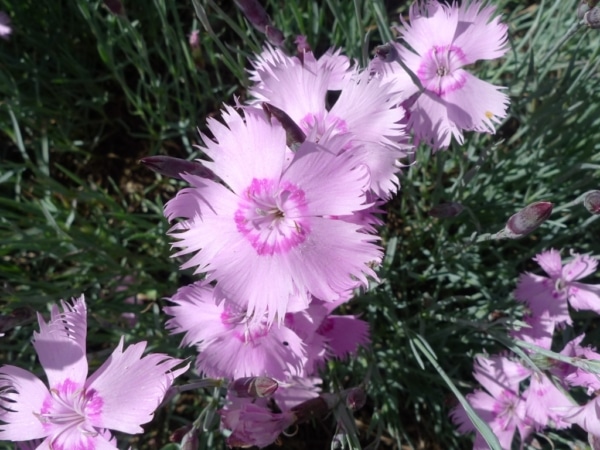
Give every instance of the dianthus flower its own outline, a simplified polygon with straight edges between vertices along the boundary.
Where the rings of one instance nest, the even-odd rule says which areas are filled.
[[[479,79],[468,72],[463,67],[481,60],[495,59],[504,55],[507,50],[507,26],[494,16],[495,8],[482,1],[463,2],[459,5],[454,2],[448,6],[433,0],[415,2],[409,10],[409,24],[402,19],[403,27],[399,29],[402,39],[411,49],[394,42],[397,55],[416,76],[425,90],[421,93],[398,62],[382,62],[378,59],[374,61],[373,70],[382,74],[385,80],[393,79],[404,95],[409,113],[408,128],[414,132],[416,139],[432,145],[436,149],[448,147],[452,136],[462,145],[464,130],[484,132],[495,132],[494,123],[506,116],[508,97],[495,86]]]
[[[273,412],[267,407],[267,399],[261,399],[231,398],[223,409],[219,411],[221,418],[221,428],[228,431],[227,444],[231,447],[246,447],[257,446],[261,448],[272,444],[284,430],[290,426],[298,419],[293,411]]]
[[[368,169],[363,165],[358,165],[330,139],[327,148],[307,140],[292,154],[287,146],[285,131],[278,122],[272,122],[263,114],[246,108],[245,120],[232,108],[226,107],[223,116],[225,124],[209,118],[208,125],[216,141],[204,137],[203,152],[213,160],[203,162],[224,184],[192,175],[181,174],[193,187],[181,190],[165,207],[165,215],[170,219],[185,218],[171,229],[171,235],[178,239],[174,246],[183,248],[173,256],[194,254],[181,268],[196,267],[196,273],[205,272],[207,281],[216,281],[223,298],[260,320],[267,313],[267,323],[282,322],[291,300],[308,306],[312,295],[325,301],[333,301],[348,295],[349,291],[368,282],[368,276],[376,277],[372,267],[380,263],[382,252],[375,242],[377,237],[363,232],[365,227],[342,219],[372,206],[365,202],[369,183]]]
[[[86,357],[87,311],[83,296],[70,303],[62,303],[62,313],[55,304],[48,324],[38,315],[40,333],[34,333],[33,344],[46,375],[50,389],[45,386],[41,380],[31,373],[15,366],[3,365],[0,370],[0,440],[21,441],[43,440],[37,449],[71,450],[69,449],[116,450],[116,446],[107,430],[114,430],[132,434],[144,431],[140,425],[149,422],[175,377],[185,371],[188,367],[172,370],[183,361],[161,354],[149,354],[142,358],[146,342],[134,344],[123,350],[123,339],[106,362],[88,378],[88,365]]]
[[[595,272],[598,261],[590,256],[573,254],[573,260],[563,266],[560,254],[557,250],[552,249],[537,255],[534,259],[546,273],[548,277],[527,273],[521,275],[514,295],[519,300],[527,304],[534,318],[541,317],[549,317],[556,325],[572,323],[568,308],[568,303],[576,310],[590,310],[600,314],[600,285],[588,285],[577,281]]]
[[[184,332],[183,345],[195,345],[199,353],[196,362],[196,369],[208,377],[233,379],[256,376],[266,376],[279,380],[284,380],[297,375],[303,376],[307,358],[303,342],[294,331],[283,325],[276,324],[268,325],[265,320],[249,320],[244,311],[222,301],[217,304],[213,287],[202,280],[191,285],[180,288],[170,300],[174,306],[165,307],[165,312],[173,317],[167,323],[167,328],[175,333]]]
[[[407,156],[406,136],[403,125],[399,123],[404,118],[404,109],[395,107],[400,99],[391,83],[385,83],[377,78],[372,79],[367,71],[348,70],[342,71],[345,67],[334,57],[334,53],[316,60],[311,52],[304,53],[302,60],[297,57],[290,58],[267,48],[254,64],[253,79],[258,83],[250,88],[250,94],[258,101],[268,103],[282,110],[299,126],[309,139],[318,142],[327,134],[349,134],[349,140],[342,150],[351,153],[356,164],[364,164],[369,168],[371,189],[378,197],[387,199],[397,191],[399,183],[397,174],[402,166],[398,160]],[[328,109],[327,93],[336,88],[341,90],[338,100]]]
[[[519,382],[530,376],[530,371],[519,364],[505,357],[497,356],[486,358],[480,356],[476,358],[474,376],[485,389],[476,391],[466,396],[469,403],[481,419],[487,422],[504,449],[510,449],[514,434],[518,430],[523,441],[532,431],[532,423],[526,415],[524,398],[519,394]],[[459,405],[451,413],[452,421],[458,425],[460,433],[468,433],[476,430],[463,407]],[[483,450],[489,448],[481,434],[477,432],[473,450]]]

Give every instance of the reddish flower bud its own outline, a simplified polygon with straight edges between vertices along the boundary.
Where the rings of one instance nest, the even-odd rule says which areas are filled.
[[[265,10],[259,2],[255,0],[235,0],[235,3],[242,12],[248,21],[260,32],[265,33],[265,27],[270,24],[270,20],[268,15]]]
[[[172,432],[170,436],[169,437],[169,441],[172,442],[176,443],[180,443],[184,437],[188,432],[192,430],[192,425],[187,425],[182,427],[181,427]]]
[[[279,47],[284,44],[285,38],[282,31],[275,27],[271,25],[265,25],[265,34],[269,42],[274,45]]]
[[[504,229],[505,236],[509,238],[518,238],[527,235],[539,227],[552,214],[553,204],[549,202],[542,201],[530,204],[509,218]]]
[[[384,45],[377,46],[374,51],[376,57],[385,62],[390,62],[394,61],[398,58],[398,54],[396,49],[393,45],[389,44],[382,44]]]
[[[262,103],[263,109],[269,118],[274,117],[279,121],[286,132],[286,142],[288,146],[293,147],[297,144],[303,143],[306,139],[306,135],[302,130],[289,116],[289,115],[282,110],[268,103]]]
[[[297,52],[300,54],[311,51],[311,48],[309,44],[306,36],[302,35],[299,35],[295,38],[294,43],[296,44],[297,48]]]
[[[346,405],[350,410],[355,411],[361,409],[365,404],[367,399],[365,391],[361,387],[357,387],[349,390],[346,396]]]
[[[455,202],[448,202],[439,204],[431,208],[427,213],[431,216],[440,219],[450,218],[458,216],[465,208],[460,204]]]
[[[595,215],[600,214],[600,191],[596,190],[586,192],[583,202],[584,207],[592,214]]]
[[[268,377],[246,377],[244,378],[236,379],[230,384],[229,389],[230,391],[240,398],[260,398],[272,395],[278,388],[278,382]]]
[[[140,162],[159,174],[182,180],[181,174],[186,173],[210,179],[214,179],[214,174],[200,163],[195,161],[190,161],[178,158],[159,155],[142,158]]]

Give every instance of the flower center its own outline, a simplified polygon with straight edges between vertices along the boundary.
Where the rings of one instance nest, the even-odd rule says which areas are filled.
[[[466,80],[464,73],[459,69],[467,62],[464,53],[458,46],[445,46],[434,46],[425,54],[417,71],[417,75],[424,87],[440,96],[442,96],[460,88],[465,84]]]
[[[238,231],[247,239],[259,255],[271,255],[285,253],[302,243],[310,232],[310,226],[307,214],[307,206],[304,192],[296,186],[290,183],[266,179],[253,179],[249,187],[244,191],[234,216]]]
[[[69,435],[64,433],[76,426],[82,438],[95,436],[99,433],[95,428],[87,423],[87,418],[101,414],[103,403],[102,399],[95,390],[85,390],[70,379],[66,379],[63,383],[58,384],[55,388],[50,389],[50,394],[44,401],[40,413],[33,413],[47,430],[53,429],[52,448],[60,449],[64,447],[64,439]]]
[[[323,135],[328,132],[332,135],[336,135],[346,133],[348,132],[348,126],[344,120],[331,114],[324,115],[323,113],[316,114],[310,113],[301,119],[299,125],[304,132],[314,140],[314,142],[318,143]]]

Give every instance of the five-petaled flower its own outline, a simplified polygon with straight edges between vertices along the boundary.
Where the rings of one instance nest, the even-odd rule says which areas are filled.
[[[182,361],[163,354],[149,354],[142,358],[146,343],[139,343],[123,349],[123,339],[106,362],[88,378],[88,363],[86,357],[87,311],[85,301],[82,296],[71,303],[62,302],[62,313],[57,305],[53,306],[50,322],[46,322],[38,315],[40,333],[34,333],[33,344],[48,380],[49,389],[33,373],[8,364],[0,368],[0,440],[17,441],[43,440],[38,449],[66,450],[73,449],[100,450],[117,450],[108,430],[114,430],[132,434],[142,432],[141,424],[149,422],[175,377],[187,370],[187,366],[175,369]]]

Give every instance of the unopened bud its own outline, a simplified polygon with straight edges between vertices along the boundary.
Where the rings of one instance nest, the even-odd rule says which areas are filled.
[[[309,44],[306,36],[302,35],[298,35],[295,39],[294,42],[296,45],[297,51],[299,54],[303,54],[306,52],[311,52],[311,48]]]
[[[596,190],[586,192],[583,202],[584,207],[592,214],[595,215],[600,214],[600,191]]]
[[[584,19],[584,15],[591,9],[591,6],[589,6],[586,0],[581,0],[578,6],[577,11],[577,18],[580,20]]]
[[[588,11],[584,13],[583,20],[584,22],[589,28],[596,29],[600,28],[600,7],[593,7]]]
[[[213,172],[206,168],[201,163],[194,161],[190,161],[183,159],[168,156],[158,155],[143,158],[139,161],[152,170],[162,175],[178,179],[183,180],[181,174],[184,173],[195,175],[205,178],[214,179],[214,175]]]
[[[455,202],[448,202],[439,204],[431,208],[428,212],[429,215],[435,218],[442,219],[450,218],[458,216],[465,208],[460,204]]]
[[[549,202],[542,201],[530,204],[509,218],[504,229],[505,236],[509,238],[520,238],[530,233],[539,227],[552,214],[553,204]]]
[[[385,62],[391,62],[396,60],[398,56],[397,51],[394,45],[387,43],[389,44],[384,44],[376,47],[374,51],[376,57]]]
[[[263,109],[269,118],[274,117],[279,121],[286,132],[286,141],[287,145],[293,148],[298,144],[303,143],[306,139],[306,135],[302,130],[290,117],[286,112],[268,103],[262,103]]]
[[[285,38],[281,30],[271,25],[265,25],[265,34],[269,42],[275,46],[280,47],[284,44]]]
[[[182,427],[181,427],[172,432],[170,436],[169,437],[169,441],[175,443],[181,443],[185,435],[193,429],[193,425],[187,425]]]
[[[361,409],[365,404],[367,399],[365,391],[361,387],[357,387],[349,390],[346,396],[346,405],[350,410],[355,411]]]
[[[240,398],[260,398],[269,396],[276,392],[278,385],[277,381],[268,377],[247,377],[243,378],[237,379],[230,384],[229,389],[233,394]]]
[[[265,26],[269,24],[270,20],[268,15],[265,10],[260,3],[256,0],[235,0],[235,3],[242,12],[248,21],[259,31],[263,33],[265,32]]]

